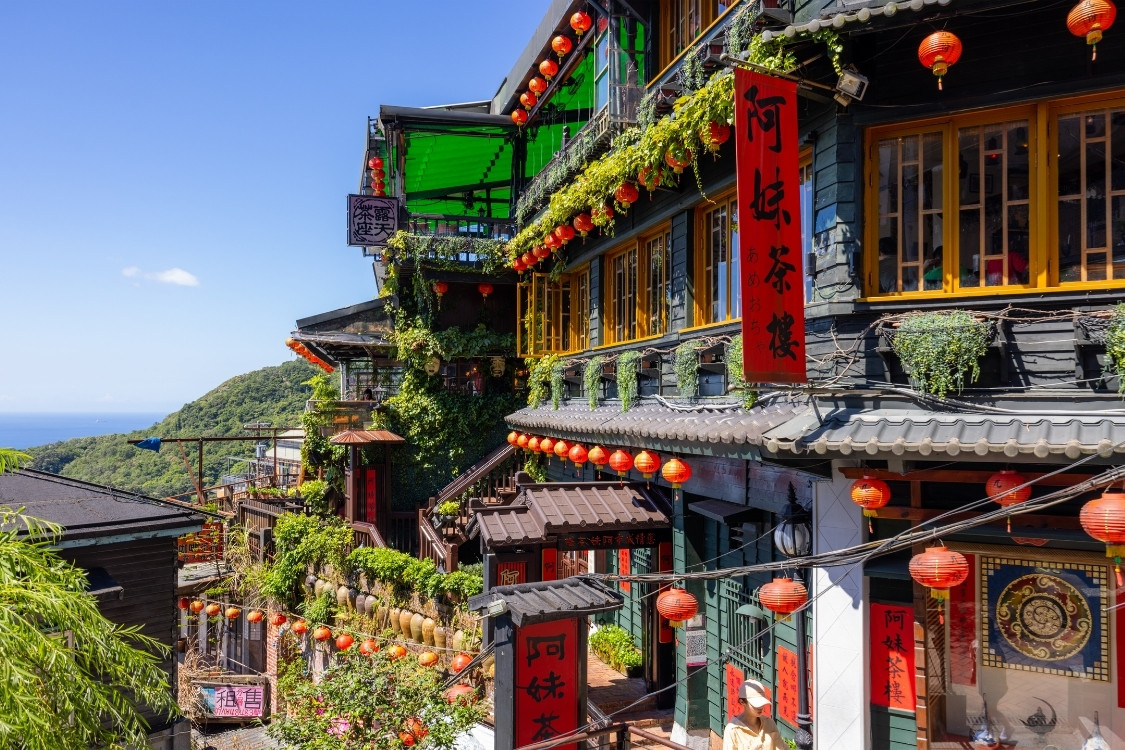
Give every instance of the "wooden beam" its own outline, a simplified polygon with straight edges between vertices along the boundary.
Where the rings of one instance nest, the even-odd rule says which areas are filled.
[[[934,469],[926,469],[913,471],[903,475],[879,469],[868,469],[857,467],[839,467],[840,474],[851,479],[857,479],[868,476],[887,481],[928,482],[978,484],[984,485],[996,471]],[[1036,479],[1039,486],[1068,487],[1092,478],[1096,474],[1075,474],[1071,473],[1046,476],[1042,473],[1019,472],[1028,480]]]
[[[1013,528],[1034,528],[1081,529],[1078,517],[1071,517],[1033,514],[1011,515],[1011,524]],[[928,520],[947,512],[942,510],[895,506],[878,509],[876,517],[881,520],[910,521],[914,522]],[[946,518],[949,523],[975,518],[981,514],[977,511],[954,512]],[[986,524],[989,526],[1006,527],[1006,521],[1000,520]]]

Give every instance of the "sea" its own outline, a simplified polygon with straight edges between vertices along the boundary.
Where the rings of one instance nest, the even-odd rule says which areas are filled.
[[[151,427],[168,415],[161,413],[0,413],[0,448],[25,449],[74,438],[120,433],[126,433]]]

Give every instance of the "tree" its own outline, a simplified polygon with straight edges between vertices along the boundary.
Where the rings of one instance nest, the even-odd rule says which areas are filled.
[[[9,508],[0,508],[0,747],[22,750],[51,750],[97,746],[116,748],[147,746],[147,728],[137,704],[171,715],[178,711],[161,661],[168,651],[163,644],[138,632],[138,628],[120,626],[102,616],[93,597],[86,593],[86,574],[51,550],[61,530],[56,526]],[[14,470],[25,454],[0,448],[0,472]]]

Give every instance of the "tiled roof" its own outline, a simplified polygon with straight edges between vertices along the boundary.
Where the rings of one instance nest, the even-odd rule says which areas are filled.
[[[1125,454],[1125,415],[1085,416],[1050,415],[971,414],[916,411],[844,410],[817,421],[810,415],[797,419],[767,435],[764,446],[769,452],[864,454],[873,455],[878,453],[956,456],[960,454],[1013,458],[1023,455],[1045,458],[1051,455],[1062,455],[1071,459],[1096,453]]]
[[[500,599],[505,600],[513,625],[519,626],[617,610],[623,606],[623,595],[598,584],[574,576],[561,580],[493,587],[486,593],[472,597],[469,601],[469,611],[484,611],[492,601]]]
[[[484,547],[488,549],[498,546],[516,546],[526,543],[543,541],[545,535],[542,527],[531,514],[530,508],[522,504],[478,511],[477,518]]]
[[[554,411],[549,404],[534,409],[526,408],[507,416],[506,420],[513,428],[570,440],[601,441],[613,444],[668,450],[674,448],[683,453],[737,453],[741,449],[761,445],[763,433],[806,411],[806,401],[776,399],[765,406],[746,410],[738,408],[679,410],[655,402],[643,401],[623,413],[618,404],[608,404],[590,410],[585,401],[572,400]]]

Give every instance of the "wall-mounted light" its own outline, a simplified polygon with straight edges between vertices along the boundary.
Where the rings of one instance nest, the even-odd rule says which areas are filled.
[[[853,68],[846,68],[841,73],[835,87],[837,93],[833,96],[842,106],[846,106],[852,101],[862,101],[869,83],[868,79]]]

